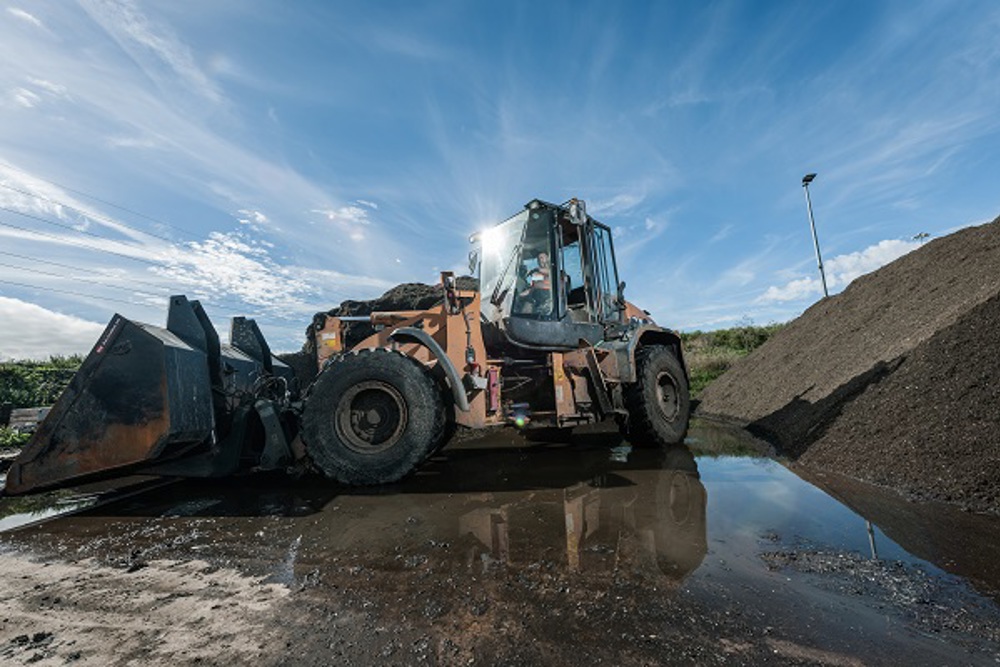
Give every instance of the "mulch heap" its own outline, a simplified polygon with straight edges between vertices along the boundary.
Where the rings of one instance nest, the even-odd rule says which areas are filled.
[[[842,294],[820,301],[706,388],[700,397],[699,414],[733,419],[772,442],[782,454],[807,467],[840,473],[896,489],[918,499],[950,502],[972,511],[1000,514],[1000,220],[965,229],[933,241],[873,273],[857,279]]]
[[[317,315],[326,314],[332,316],[362,316],[377,312],[386,312],[429,309],[443,302],[443,289],[441,284],[430,285],[421,283],[403,283],[392,288],[376,299],[368,300],[345,300],[338,306]],[[317,373],[312,323],[305,331],[305,341],[301,350],[294,353],[285,353],[277,356],[293,368],[303,389],[311,383]],[[345,345],[350,348],[374,333],[374,327],[367,322],[352,322],[347,324],[345,335]],[[459,290],[478,290],[478,282],[474,277],[461,276],[456,278],[456,285]]]

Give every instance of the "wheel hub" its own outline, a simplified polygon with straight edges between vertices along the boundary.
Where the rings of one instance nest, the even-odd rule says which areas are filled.
[[[657,377],[656,388],[657,405],[667,420],[672,422],[677,419],[680,411],[680,404],[679,391],[676,382],[671,374],[664,372]]]
[[[408,416],[405,400],[397,389],[385,382],[372,380],[357,384],[345,392],[338,403],[335,420],[338,433],[343,443],[350,449],[359,453],[368,454],[383,451],[391,447],[398,441],[406,427]]]

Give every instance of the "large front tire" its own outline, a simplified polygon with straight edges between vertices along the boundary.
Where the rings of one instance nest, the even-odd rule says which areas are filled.
[[[687,433],[690,414],[690,401],[687,377],[678,359],[669,348],[658,345],[641,346],[635,354],[637,381],[625,386],[625,401],[629,414],[627,422],[627,436],[633,444],[668,446],[682,443]]]
[[[312,387],[302,417],[302,437],[312,461],[327,477],[348,485],[361,486],[396,482],[415,470],[441,441],[445,430],[446,411],[436,382],[420,363],[397,352],[385,349],[375,349],[348,354],[336,359],[326,367]]]

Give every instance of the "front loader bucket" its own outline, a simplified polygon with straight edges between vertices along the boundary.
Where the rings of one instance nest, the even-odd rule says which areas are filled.
[[[211,438],[215,424],[211,381],[205,347],[197,348],[166,329],[132,321],[116,314],[71,382],[8,472],[5,491],[9,494],[21,494],[93,478],[124,474],[149,463],[169,460],[185,454]]]
[[[234,318],[230,344],[223,344],[199,302],[175,295],[170,300],[166,329],[135,322],[116,314],[87,358],[8,472],[5,493],[22,494],[96,479],[133,474],[154,474],[187,477],[221,477],[242,470],[283,469],[294,459],[288,444],[298,427],[290,406],[296,397],[295,373],[272,354],[253,319]]]

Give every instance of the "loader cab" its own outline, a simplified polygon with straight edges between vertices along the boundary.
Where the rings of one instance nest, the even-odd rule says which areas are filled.
[[[618,277],[610,229],[587,215],[583,202],[574,199],[561,206],[533,199],[522,211],[501,224],[478,235],[480,246],[478,253],[483,319],[498,328],[511,343],[519,346],[543,349],[575,349],[583,339],[593,346],[603,340],[623,322],[624,302]]]

